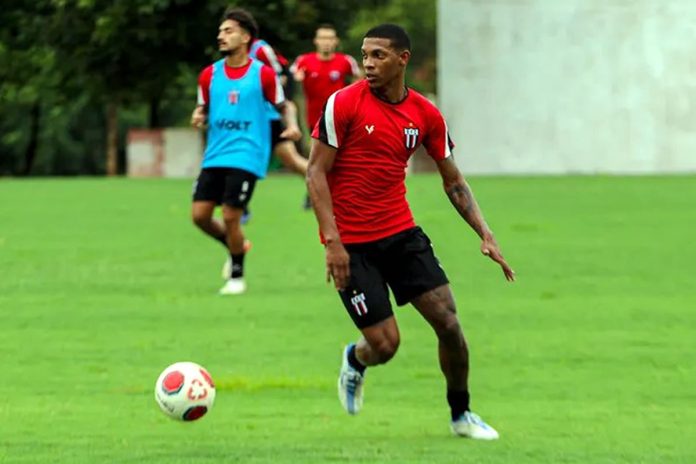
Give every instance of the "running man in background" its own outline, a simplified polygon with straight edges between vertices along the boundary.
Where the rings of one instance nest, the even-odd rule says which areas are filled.
[[[320,116],[323,107],[327,100],[333,93],[349,84],[352,80],[361,78],[361,72],[357,63],[353,57],[336,51],[339,41],[335,28],[328,24],[322,24],[316,30],[314,40],[315,52],[299,55],[290,69],[295,80],[302,83],[306,103],[305,116],[308,129],[311,132]]]
[[[282,115],[285,128],[279,137],[295,141],[301,137],[294,108],[287,104],[278,78],[273,69],[249,57],[249,47],[259,32],[255,20],[246,10],[231,7],[225,13],[219,27],[218,40],[219,50],[224,57],[203,70],[199,77],[198,103],[192,114],[192,125],[201,128],[207,127],[207,142],[201,171],[194,188],[192,210],[192,218],[195,225],[208,235],[221,243],[228,249],[231,265],[227,281],[220,291],[223,295],[241,294],[247,289],[244,274],[245,238],[240,225],[244,207],[250,202],[257,180],[266,177],[271,148],[271,130],[268,113],[268,104],[273,105]],[[213,219],[215,207],[222,204],[223,222]]]
[[[421,143],[436,163],[449,201],[481,239],[481,252],[500,265],[507,280],[514,281],[514,273],[502,256],[498,245],[452,155],[453,146],[443,116],[431,102],[405,85],[405,70],[410,58],[410,39],[400,26],[385,23],[368,31],[363,40],[362,56],[366,79],[338,91],[328,99],[322,116],[314,129],[307,181],[325,249],[327,278],[332,277],[343,304],[363,337],[344,348],[338,384],[339,400],[349,414],[359,413],[363,403],[363,384],[367,367],[387,363],[396,353],[401,339],[389,297],[390,288],[398,305],[412,304],[432,327],[438,339],[440,367],[445,377],[451,417],[450,428],[456,435],[485,440],[498,439],[498,433],[471,411],[468,382],[469,352],[456,312],[455,302],[446,276],[435,255],[429,238],[415,223],[405,196],[405,173],[408,160]]]
[[[285,166],[295,172],[305,175],[307,168],[307,159],[300,154],[298,146],[301,142],[281,137],[282,129],[281,116],[273,106],[269,106],[269,117],[271,125],[272,145],[272,151]],[[275,51],[266,41],[257,38],[252,42],[249,53],[252,58],[256,59],[273,68],[280,81],[284,91],[287,105],[291,105],[296,113],[296,107],[293,101],[292,83],[288,78],[287,72],[289,63],[286,58]],[[241,222],[246,223],[251,219],[250,209],[246,208]]]

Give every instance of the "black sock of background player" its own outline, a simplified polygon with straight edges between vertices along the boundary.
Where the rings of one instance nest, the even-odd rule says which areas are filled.
[[[349,364],[355,369],[362,375],[367,367],[359,361],[356,356],[356,345],[352,345],[349,350],[347,355]]]
[[[243,276],[243,272],[244,258],[245,253],[241,253],[239,254],[230,254],[232,262],[231,278],[239,278]]]
[[[447,390],[447,400],[451,410],[451,416],[453,421],[459,418],[464,412],[469,411],[470,404],[470,396],[468,390],[463,391]]]

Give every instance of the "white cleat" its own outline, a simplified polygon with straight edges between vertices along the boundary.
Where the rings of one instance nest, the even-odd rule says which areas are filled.
[[[347,355],[349,350],[352,345],[348,345],[344,350],[342,364],[338,380],[338,395],[342,406],[349,414],[354,415],[360,412],[363,402],[363,387],[364,377],[355,369],[349,364]]]
[[[230,278],[232,269],[232,264],[231,257],[228,256],[223,265],[221,272],[221,276],[224,281]],[[246,253],[250,250],[252,245],[250,240],[246,239],[244,240],[243,249],[244,253]]]
[[[471,412],[467,411],[456,420],[451,422],[451,430],[455,435],[473,439],[486,440],[495,440],[499,438],[499,435],[497,431],[487,424],[477,415]]]
[[[244,278],[229,278],[219,292],[220,295],[236,295],[244,293],[246,290],[246,284]]]
[[[226,280],[230,278],[232,265],[231,257],[228,256],[223,265],[221,272],[221,276],[223,280]]]

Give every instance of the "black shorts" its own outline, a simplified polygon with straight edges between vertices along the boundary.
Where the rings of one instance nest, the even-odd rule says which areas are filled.
[[[281,138],[280,135],[284,129],[284,125],[281,120],[271,120],[271,144],[272,149],[275,149],[276,145],[281,142],[292,141],[286,138]],[[299,141],[294,142],[297,150],[300,154],[305,153],[303,143],[301,138]]]
[[[338,292],[345,307],[357,327],[362,329],[371,326],[388,318],[393,315],[388,288],[393,292],[397,305],[403,306],[424,293],[449,282],[434,253],[430,240],[419,226],[380,240],[362,244],[349,244],[345,246],[350,256],[350,266],[351,278],[348,288]]]
[[[203,168],[194,184],[193,193],[193,201],[211,201],[217,204],[224,204],[233,207],[243,209],[249,202],[252,196],[257,178],[254,174],[240,169],[232,168]]]
[[[290,139],[281,138],[280,134],[283,132],[283,124],[281,120],[271,120],[271,148],[275,148],[277,144],[288,140]]]

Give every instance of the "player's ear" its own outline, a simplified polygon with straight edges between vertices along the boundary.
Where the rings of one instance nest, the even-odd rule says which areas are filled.
[[[405,49],[400,52],[399,55],[400,64],[404,66],[405,66],[409,63],[411,55],[411,53],[409,50]]]

